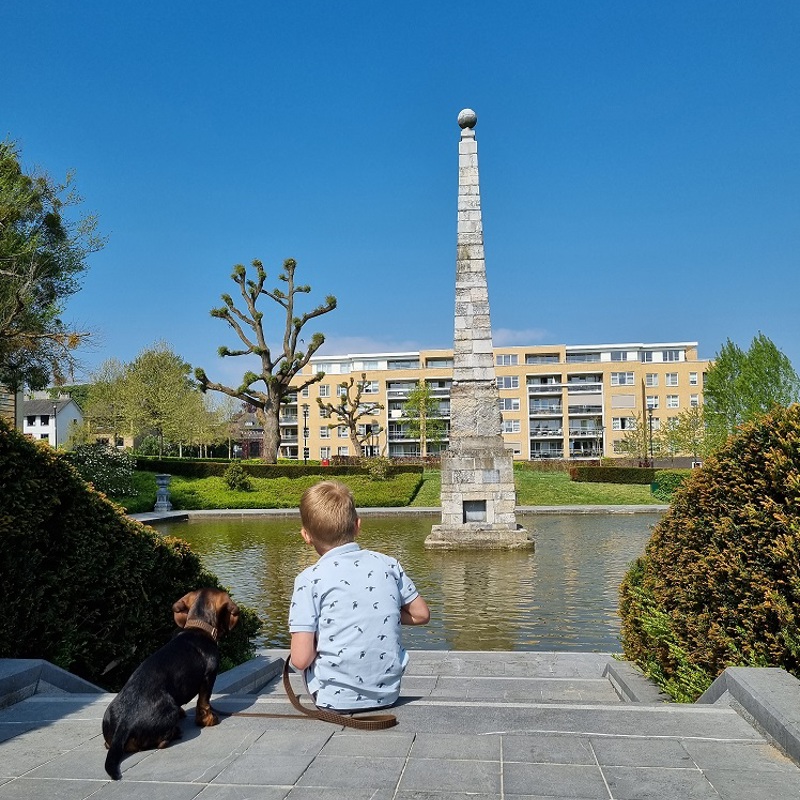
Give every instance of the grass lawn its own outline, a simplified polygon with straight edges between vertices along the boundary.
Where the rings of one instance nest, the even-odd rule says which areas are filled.
[[[271,479],[252,478],[253,492],[235,492],[228,489],[220,478],[193,479],[173,476],[170,487],[170,498],[175,510],[230,508],[297,508],[303,491],[318,480],[317,476]],[[542,472],[516,468],[515,473],[518,505],[624,505],[653,504],[657,502],[646,485],[615,484],[572,482],[566,472]],[[417,479],[415,475],[401,475],[385,481],[374,481],[363,475],[338,477],[353,490],[357,505],[364,507],[438,507],[440,502],[440,471],[426,469],[419,491],[414,495]],[[154,473],[136,472],[135,477],[137,496],[113,498],[131,513],[151,511],[155,503],[156,490]]]

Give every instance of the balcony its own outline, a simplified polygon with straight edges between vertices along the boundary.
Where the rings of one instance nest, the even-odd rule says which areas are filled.
[[[530,430],[530,436],[539,438],[546,437],[552,438],[556,437],[561,438],[563,435],[563,428],[553,428],[537,427]]]
[[[563,412],[563,406],[559,404],[546,404],[542,405],[535,405],[530,408],[529,416],[562,416]]]
[[[602,405],[595,405],[583,404],[581,405],[570,405],[568,408],[568,412],[570,416],[577,415],[602,415]]]

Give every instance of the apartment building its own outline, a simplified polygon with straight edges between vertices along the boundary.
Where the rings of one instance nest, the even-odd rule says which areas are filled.
[[[637,417],[648,421],[655,431],[671,417],[702,402],[703,377],[711,362],[697,358],[697,342],[566,345],[494,348],[503,438],[516,460],[541,459],[577,459],[619,455],[619,444]],[[425,350],[416,352],[361,354],[315,357],[302,373],[306,377],[319,371],[326,373],[322,381],[305,389],[286,406],[281,418],[282,436],[281,456],[289,458],[307,458],[325,460],[337,455],[385,454],[391,457],[420,456],[420,442],[412,433],[402,411],[411,390],[424,379],[438,403],[438,414],[445,424],[442,440],[428,445],[429,454],[447,447],[453,362],[453,350]],[[380,403],[384,408],[365,419],[361,432],[367,435],[361,453],[354,453],[347,429],[342,425],[328,427],[334,420],[322,416],[316,398],[327,401],[338,396],[339,385],[353,377],[362,382],[364,386],[362,399]]]

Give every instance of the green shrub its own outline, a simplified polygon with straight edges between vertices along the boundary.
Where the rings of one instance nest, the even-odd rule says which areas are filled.
[[[651,484],[651,491],[654,497],[662,502],[670,502],[674,492],[684,484],[691,475],[692,470],[688,469],[676,469],[674,470],[656,470],[654,478]]]
[[[142,659],[167,641],[175,627],[170,606],[184,594],[198,587],[220,587],[218,579],[204,569],[198,557],[179,539],[162,537],[154,530],[125,517],[121,509],[79,478],[62,453],[27,439],[0,421],[0,571],[4,601],[0,624],[0,654],[7,658],[43,658],[107,689],[117,691]],[[254,654],[253,639],[261,626],[254,612],[242,606],[241,622],[220,644],[224,664],[239,663]]]
[[[133,477],[136,459],[125,452],[98,443],[79,445],[64,455],[84,480],[92,484],[97,491],[113,496],[135,495]]]
[[[649,485],[654,481],[655,470],[651,468],[608,466],[573,466],[568,469],[572,481],[587,482],[632,484]]]
[[[233,462],[228,466],[223,475],[223,481],[230,490],[235,491],[248,492],[252,491],[252,483],[241,464],[237,462]]]
[[[675,492],[670,509],[657,525],[642,558],[630,570],[619,588],[623,647],[626,657],[640,664],[676,697],[694,699],[727,665],[779,666],[800,677],[800,436],[800,404],[787,409],[777,408],[757,421],[744,426]]]

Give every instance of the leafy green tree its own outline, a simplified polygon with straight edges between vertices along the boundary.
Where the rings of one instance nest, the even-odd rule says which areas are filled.
[[[724,344],[707,373],[704,385],[704,413],[707,430],[708,441],[712,449],[719,447],[740,425],[753,420],[771,410],[773,406],[788,406],[800,398],[800,380],[790,361],[767,336],[759,332],[753,339],[748,350],[744,351],[729,339]]]
[[[311,286],[295,284],[296,261],[287,258],[278,277],[286,284],[285,290],[277,288],[270,291],[263,288],[267,275],[260,260],[252,261],[255,278],[249,278],[245,266],[235,265],[231,278],[237,286],[244,306],[238,308],[230,294],[222,294],[224,306],[212,309],[211,315],[228,323],[244,345],[242,349],[232,350],[225,346],[220,347],[218,352],[221,357],[236,356],[255,356],[260,362],[260,372],[246,371],[238,388],[209,380],[203,368],[196,368],[195,375],[203,392],[210,389],[240,400],[254,407],[264,430],[263,459],[269,463],[276,463],[281,440],[279,420],[281,406],[287,397],[322,379],[325,373],[319,372],[293,386],[292,381],[324,342],[323,333],[314,333],[304,349],[300,335],[307,322],[336,309],[336,297],[328,296],[323,303],[307,313],[297,315],[295,311],[296,294],[310,294]],[[284,312],[282,345],[274,354],[267,344],[264,329],[264,313],[258,309],[258,302],[264,295],[282,308]],[[260,382],[264,388],[256,388]]]
[[[695,462],[706,453],[707,442],[706,429],[703,408],[698,406],[684,410],[675,417],[670,418],[669,422],[660,433],[666,449],[675,454],[690,454]]]
[[[338,403],[324,402],[318,397],[317,402],[320,409],[326,412],[330,418],[335,420],[326,426],[331,429],[341,425],[347,427],[353,448],[353,455],[361,454],[362,447],[369,439],[372,434],[371,427],[367,428],[364,420],[371,418],[384,407],[380,402],[364,400],[364,392],[367,385],[366,373],[362,373],[360,381],[356,382],[355,378],[351,376],[349,380],[338,384]],[[360,434],[358,426],[364,426],[364,432]]]
[[[420,455],[424,457],[430,454],[430,445],[441,445],[447,428],[447,421],[441,416],[440,402],[433,394],[431,386],[421,378],[417,385],[409,393],[403,407],[403,415],[405,423],[411,436],[420,440]]]
[[[165,441],[180,443],[187,441],[191,435],[192,418],[202,404],[200,396],[191,378],[191,366],[174,353],[166,342],[161,341],[142,351],[133,362],[126,367],[124,382],[124,409],[125,419],[134,436],[151,432],[156,436],[159,442],[159,455],[163,455]]]
[[[89,332],[69,326],[61,318],[66,300],[80,288],[80,278],[87,268],[87,257],[102,247],[105,242],[96,234],[97,220],[92,214],[70,219],[67,210],[82,201],[74,191],[72,174],[68,174],[63,183],[55,183],[46,173],[25,174],[20,163],[20,154],[14,142],[0,142],[0,381],[16,390],[24,385],[37,389],[44,388],[51,380],[58,384],[64,383],[76,366],[76,350],[87,337]]]
[[[643,464],[649,464],[651,452],[654,458],[664,455],[663,446],[663,441],[658,435],[658,431],[651,428],[650,416],[638,413],[630,418],[632,422],[626,430],[626,435],[616,445],[617,452],[637,459]]]
[[[108,433],[113,446],[116,446],[120,431],[126,428],[130,434],[133,425],[125,425],[127,396],[127,367],[115,358],[111,358],[103,362],[90,376],[90,381],[84,408],[84,417],[92,433]]]

